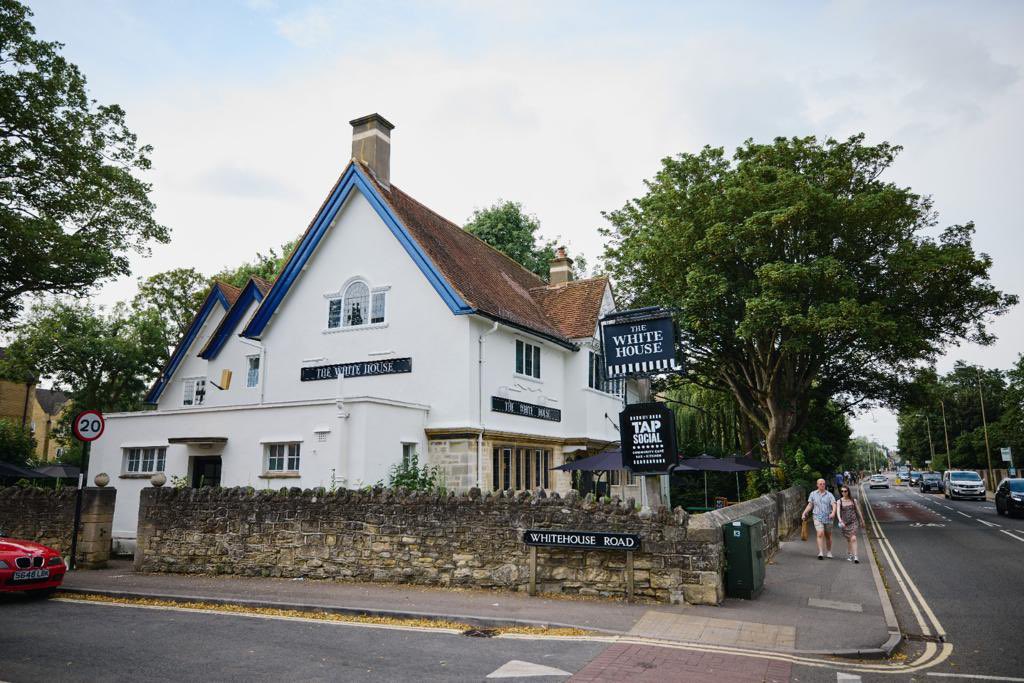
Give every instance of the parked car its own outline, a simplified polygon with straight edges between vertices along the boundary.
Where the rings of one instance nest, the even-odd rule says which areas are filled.
[[[938,492],[943,492],[943,484],[941,475],[936,472],[923,472],[920,477],[919,484],[922,493],[933,491]]]
[[[1024,514],[1024,478],[1006,478],[1001,481],[996,489],[995,496],[995,505],[997,514],[1004,514],[1008,515],[1019,514]]]
[[[911,471],[909,474],[909,486],[916,486],[919,484],[922,473],[917,471]]]
[[[0,593],[20,592],[24,591],[36,596],[44,597],[53,593],[63,580],[66,570],[65,564],[58,552],[38,543],[6,537],[0,531]]]
[[[973,498],[979,500],[985,500],[985,487],[981,478],[976,472],[952,470],[945,472],[943,480],[944,497],[953,499],[960,498]]]
[[[869,479],[869,488],[873,489],[879,487],[889,489],[889,481],[886,475],[882,474],[874,474]]]

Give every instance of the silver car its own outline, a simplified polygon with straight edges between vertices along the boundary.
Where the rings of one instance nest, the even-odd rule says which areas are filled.
[[[888,489],[890,486],[888,478],[882,474],[874,474],[868,479],[869,488],[873,489],[876,488],[884,488]]]
[[[945,497],[950,499],[963,498],[973,498],[979,500],[985,500],[985,487],[980,475],[973,471],[964,471],[952,470],[944,473],[943,480]]]

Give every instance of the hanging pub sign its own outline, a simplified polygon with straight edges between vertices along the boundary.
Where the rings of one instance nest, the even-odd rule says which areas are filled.
[[[355,362],[351,363],[306,367],[300,369],[300,381],[332,380],[342,376],[346,378],[408,373],[412,372],[412,358],[398,358],[384,360]]]
[[[675,324],[671,314],[663,309],[652,308],[614,313],[606,317],[607,322],[602,322],[603,357],[606,367],[606,376],[610,378],[641,375],[658,372],[679,371],[682,365],[677,361]]]
[[[620,431],[623,465],[634,473],[645,474],[663,474],[668,472],[670,466],[678,463],[674,412],[663,403],[642,403],[627,406],[620,414]]]

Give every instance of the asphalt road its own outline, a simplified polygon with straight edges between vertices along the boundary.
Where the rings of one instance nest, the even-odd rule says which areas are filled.
[[[0,680],[15,683],[48,680],[71,681],[255,681],[264,680],[319,681],[480,681],[513,659],[575,672],[607,646],[603,643],[482,638],[433,632],[372,628],[348,625],[64,602],[5,599],[0,608]],[[528,681],[565,680],[561,677],[529,677]]]
[[[948,501],[940,494],[924,494],[906,486],[893,486],[889,489],[867,490],[864,495],[904,568],[920,594],[919,611],[924,612],[923,605],[929,607],[946,632],[946,640],[953,644],[953,653],[948,660],[932,669],[918,680],[953,680],[947,675],[954,674],[968,681],[970,676],[1002,676],[1024,681],[1024,518],[1009,518],[997,515],[992,501]],[[906,600],[894,599],[900,622],[912,638],[917,637],[916,619]],[[894,594],[901,592],[889,581]]]

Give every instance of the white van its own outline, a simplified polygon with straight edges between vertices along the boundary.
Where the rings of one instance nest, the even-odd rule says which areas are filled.
[[[974,471],[949,470],[943,474],[943,489],[946,499],[967,498],[974,498],[980,500],[985,500],[985,486],[980,476]]]

